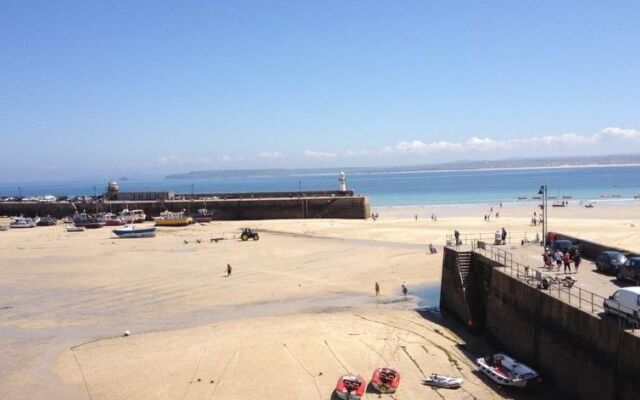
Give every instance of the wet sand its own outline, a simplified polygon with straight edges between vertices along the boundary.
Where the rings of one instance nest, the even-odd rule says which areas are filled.
[[[510,231],[533,234],[539,229],[529,226],[529,207],[503,207],[500,220],[482,221],[483,209],[440,209],[438,223],[429,220],[430,211],[422,210],[418,222],[412,217],[419,209],[378,209],[381,218],[377,222],[334,220],[229,222],[161,230],[155,239],[113,239],[107,229],[67,234],[62,226],[0,232],[0,347],[0,399],[77,399],[222,398],[247,399],[330,398],[338,375],[350,369],[368,378],[375,367],[388,363],[400,368],[403,378],[398,398],[527,398],[499,388],[477,376],[460,346],[464,341],[439,324],[422,318],[413,308],[430,302],[411,295],[405,301],[398,291],[405,280],[411,291],[440,281],[441,255],[427,255],[426,243],[433,242],[440,250],[444,235],[458,229],[462,232],[491,232],[503,226]],[[623,210],[575,207],[551,211],[550,228],[598,240],[610,240],[623,247],[638,248],[632,239],[640,218],[640,206],[630,205]],[[436,372],[462,374],[467,380],[462,391],[436,391],[419,384],[423,373]],[[232,238],[244,224],[261,229],[261,240],[243,243]],[[376,280],[381,284],[382,296],[376,299],[373,289]],[[223,235],[230,239],[210,244],[209,238]],[[233,266],[232,277],[225,277],[226,262]],[[131,330],[132,336],[121,337],[125,329]]]

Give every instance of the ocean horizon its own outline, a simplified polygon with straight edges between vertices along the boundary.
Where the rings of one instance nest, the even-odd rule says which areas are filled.
[[[402,207],[426,205],[461,205],[507,203],[523,203],[534,200],[540,185],[547,184],[549,197],[571,197],[567,200],[606,202],[631,201],[640,191],[640,166],[636,165],[608,166],[565,166],[518,168],[494,168],[469,170],[429,171],[359,172],[347,174],[347,186],[360,194],[369,196],[373,206],[385,206]],[[130,179],[118,181],[121,191],[173,191],[177,193],[210,193],[298,191],[325,190],[338,190],[338,170],[334,173],[275,175],[258,175],[243,177],[224,177],[197,179],[170,179],[158,178]],[[109,180],[102,178],[86,178],[72,181],[46,182],[0,183],[0,196],[33,196],[50,194],[57,196],[76,196],[102,194]]]

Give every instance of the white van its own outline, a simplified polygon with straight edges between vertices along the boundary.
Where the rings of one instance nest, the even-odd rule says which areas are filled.
[[[603,305],[605,312],[617,315],[631,320],[635,318],[637,320],[640,315],[640,287],[626,287],[615,291],[615,293],[605,300]]]

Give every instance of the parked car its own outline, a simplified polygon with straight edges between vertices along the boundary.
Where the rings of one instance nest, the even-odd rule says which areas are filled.
[[[556,240],[552,242],[547,245],[547,249],[551,249],[553,253],[559,249],[564,253],[567,251],[573,256],[575,254],[575,250],[579,247],[570,240],[560,239],[562,240]]]
[[[640,257],[631,257],[621,266],[618,272],[617,277],[618,280],[627,280],[633,282],[638,286],[640,286]]]
[[[596,266],[596,270],[617,275],[620,268],[627,260],[627,257],[623,253],[616,251],[604,251],[598,255],[595,261]]]
[[[640,287],[628,287],[616,290],[616,292],[607,299],[605,299],[603,305],[605,313],[617,315],[626,319],[638,321],[640,310]]]

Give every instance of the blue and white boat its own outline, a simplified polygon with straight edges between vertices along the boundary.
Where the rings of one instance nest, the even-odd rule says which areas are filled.
[[[136,228],[133,224],[129,224],[119,229],[114,229],[112,232],[120,238],[144,238],[155,237],[156,233],[156,227],[142,228]]]

